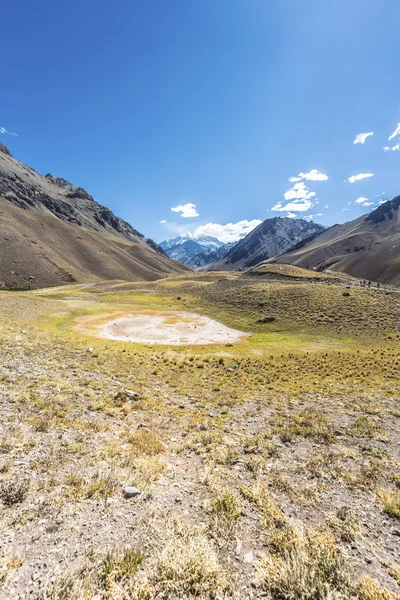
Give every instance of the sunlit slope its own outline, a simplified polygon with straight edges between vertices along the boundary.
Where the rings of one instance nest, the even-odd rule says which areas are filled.
[[[317,270],[330,269],[348,273],[353,276],[383,283],[400,283],[400,196],[382,205],[368,215],[347,223],[331,227],[309,241],[299,245],[276,259],[277,263],[287,263],[307,268],[316,268]]]

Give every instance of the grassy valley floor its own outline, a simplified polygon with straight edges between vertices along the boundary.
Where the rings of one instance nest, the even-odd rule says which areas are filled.
[[[350,278],[338,275],[317,276],[302,269],[269,266],[255,277],[239,277],[235,274],[188,274],[151,283],[111,282],[0,294],[0,599],[24,598],[55,600],[212,598],[306,600],[332,599],[393,600],[400,595],[400,296],[397,290],[362,289]],[[237,343],[188,346],[144,345],[98,338],[99,325],[126,314],[155,314],[159,311],[186,311],[209,317],[250,335]],[[127,485],[138,489],[137,495],[128,498]],[[258,322],[264,316],[276,317],[272,322]]]

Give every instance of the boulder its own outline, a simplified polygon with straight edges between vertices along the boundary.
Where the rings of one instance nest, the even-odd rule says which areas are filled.
[[[267,315],[259,319],[258,322],[263,323],[268,323],[272,322],[276,320],[276,317],[271,315]]]

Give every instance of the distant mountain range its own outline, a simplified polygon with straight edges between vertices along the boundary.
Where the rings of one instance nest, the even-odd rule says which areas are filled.
[[[307,268],[315,268],[319,270],[330,269],[348,273],[353,276],[383,283],[391,283],[400,284],[400,196],[396,196],[393,200],[385,202],[370,213],[347,223],[335,225],[316,235],[312,238],[301,242],[287,252],[277,257],[276,262],[291,264]]]
[[[0,143],[0,288],[25,288],[52,286],[70,282],[81,282],[116,279],[125,280],[153,280],[192,269],[242,271],[268,260],[321,270],[331,269],[346,272],[354,276],[384,283],[400,284],[400,196],[382,204],[370,213],[353,221],[327,228],[308,220],[277,217],[266,220],[236,243],[227,244],[211,236],[182,235],[158,245],[101,205],[85,190],[50,174],[42,176],[33,169],[15,160],[4,145]]]
[[[15,288],[43,287],[76,281],[92,281],[108,279],[139,280],[154,280],[172,273],[183,273],[187,267],[171,260],[157,244],[143,235],[126,222],[114,215],[111,210],[97,203],[87,191],[51,174],[42,176],[33,169],[15,160],[4,144],[0,144],[0,287]]]
[[[171,258],[187,266],[197,270],[206,268],[222,258],[234,244],[232,243],[224,243],[212,236],[194,236],[189,233],[177,237],[170,240],[161,242],[160,246],[167,254]]]
[[[243,239],[238,241],[232,248],[230,248],[223,258],[212,265],[211,270],[244,270],[249,268],[266,259],[277,256],[290,249],[297,243],[323,231],[324,227],[313,222],[300,219],[295,219],[284,217],[276,217],[266,220],[246,235]]]

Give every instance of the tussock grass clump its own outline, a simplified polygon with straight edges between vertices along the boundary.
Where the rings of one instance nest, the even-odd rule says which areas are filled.
[[[30,484],[28,479],[14,477],[6,480],[3,480],[0,484],[0,498],[5,506],[10,507],[16,504],[22,503],[25,499],[29,489]]]
[[[106,554],[104,558],[100,559],[93,557],[79,569],[73,572],[67,572],[57,577],[43,589],[36,600],[154,600],[154,595],[152,589],[145,580],[139,581],[136,575],[145,556],[135,549],[128,549],[120,551],[114,549]]]
[[[350,542],[356,541],[361,535],[359,522],[358,522],[350,508],[344,506],[337,511],[336,516],[332,517],[327,520],[326,527],[328,527],[336,537],[337,541]]]
[[[115,584],[132,577],[137,573],[144,558],[144,554],[131,548],[125,550],[121,553],[115,550],[109,552],[106,556],[102,565],[101,577],[105,588],[109,589],[115,585]]]
[[[386,490],[382,488],[377,489],[377,494],[383,504],[383,508],[384,512],[390,516],[395,518],[400,519],[400,489],[392,490]]]
[[[141,457],[128,461],[129,466],[133,469],[133,476],[134,484],[141,489],[147,488],[156,481],[166,468],[166,464],[157,457]]]
[[[387,440],[387,437],[373,419],[367,416],[360,416],[354,421],[352,429],[357,436],[385,441]]]
[[[130,445],[130,453],[134,456],[154,456],[165,452],[165,446],[158,436],[144,428],[127,437]]]
[[[185,523],[175,522],[174,526],[170,529],[166,544],[159,554],[154,579],[154,584],[159,597],[167,599],[172,597],[183,598],[189,597],[210,598],[216,597],[230,591],[226,574],[220,564],[215,551],[209,540],[202,534],[189,529]]]
[[[390,575],[397,583],[400,587],[400,565],[397,565],[391,562],[384,562],[382,563]]]
[[[237,498],[233,494],[228,491],[226,491],[219,495],[212,503],[212,512],[215,514],[227,516],[229,519],[236,520],[240,517],[241,511],[239,502]]]
[[[400,596],[391,592],[382,586],[374,579],[368,576],[366,576],[360,579],[358,590],[358,596],[359,600],[398,600]]]
[[[307,439],[311,439],[316,442],[320,442],[328,444],[335,441],[335,437],[331,419],[326,414],[316,411],[305,410],[297,414],[290,415],[290,421],[278,422],[276,424],[274,432],[279,435],[283,442],[288,443],[292,442],[295,437],[303,437]]]
[[[258,479],[251,487],[242,486],[241,491],[244,497],[253,502],[259,507],[263,517],[263,523],[266,528],[279,527],[285,523],[286,517],[276,505],[271,497],[267,485]]]
[[[95,499],[106,499],[114,495],[118,488],[117,482],[109,476],[104,476],[98,473],[91,481],[87,482],[85,480],[81,475],[72,473],[66,478],[66,496],[71,500],[77,501]]]
[[[235,534],[241,514],[241,508],[239,500],[235,495],[228,491],[224,491],[214,499],[211,505],[211,518],[210,529],[215,539],[226,539],[230,538]]]
[[[353,587],[345,566],[345,562],[337,547],[334,536],[326,532],[308,531],[299,525],[292,525],[281,532],[275,539],[271,554],[261,560],[257,567],[263,590],[274,600],[324,600],[330,597],[335,597],[340,594],[346,597],[351,596],[353,592]]]
[[[93,479],[84,490],[84,494],[85,498],[90,499],[105,499],[113,495],[116,491],[118,487],[117,483],[110,477],[99,475]]]
[[[6,555],[0,556],[0,591],[5,583],[8,577],[12,571],[19,568],[23,564],[23,560],[18,557],[11,557]]]

